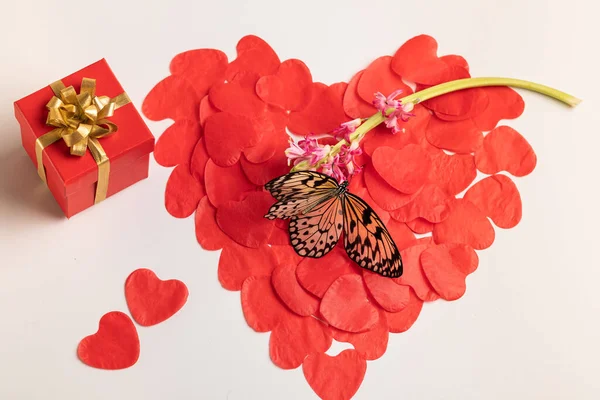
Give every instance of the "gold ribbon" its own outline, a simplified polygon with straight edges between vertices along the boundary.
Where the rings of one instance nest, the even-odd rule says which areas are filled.
[[[117,125],[108,120],[118,108],[130,103],[128,95],[123,93],[113,98],[105,96],[95,96],[96,80],[87,78],[83,78],[79,95],[72,86],[66,87],[60,80],[49,85],[55,94],[46,106],[48,113],[46,124],[56,128],[37,139],[35,145],[38,173],[42,180],[47,183],[46,173],[43,164],[42,154],[44,149],[62,138],[70,150],[70,155],[83,156],[88,148],[98,166],[98,179],[95,197],[95,203],[99,203],[106,198],[110,171],[110,161],[98,140],[118,131]]]

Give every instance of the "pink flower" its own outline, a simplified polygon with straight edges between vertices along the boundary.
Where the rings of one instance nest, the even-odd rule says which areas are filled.
[[[350,143],[350,134],[354,133],[358,127],[362,124],[362,118],[358,118],[353,120],[342,123],[340,126],[331,132],[337,140],[343,139]]]
[[[372,104],[385,116],[385,126],[391,129],[393,134],[404,131],[400,126],[400,121],[407,122],[409,118],[415,115],[410,113],[414,107],[413,103],[402,104],[399,100],[395,100],[395,97],[402,93],[402,90],[395,91],[386,98],[382,93],[376,93]],[[394,109],[390,114],[387,114],[387,110]]]
[[[362,170],[362,166],[358,165],[356,157],[362,154],[362,150],[359,146],[359,142],[354,140],[350,145],[344,144],[337,155],[329,157],[326,162],[321,165],[321,172],[331,176],[336,179],[340,183],[349,180],[352,175],[358,173]]]
[[[314,165],[328,155],[330,151],[330,145],[321,146],[315,138],[306,135],[305,139],[301,140],[297,143],[290,140],[290,147],[284,151],[288,159],[288,164],[289,166],[292,162],[295,166],[301,162],[307,161],[310,165]]]

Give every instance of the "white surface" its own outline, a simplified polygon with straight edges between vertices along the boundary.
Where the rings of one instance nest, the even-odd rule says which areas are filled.
[[[193,218],[178,220],[168,215],[163,204],[164,187],[170,170],[151,163],[150,178],[67,222],[21,147],[12,102],[53,81],[105,56],[138,108],[152,86],[168,74],[169,59],[181,51],[205,47],[223,49],[233,60],[235,45],[244,34],[256,34],[268,41],[283,59],[300,58],[309,66],[315,80],[330,83],[347,79],[377,56],[393,53],[404,41],[420,33],[432,34],[440,42],[440,54],[456,53],[467,57],[474,76],[507,76],[533,80],[570,92],[585,100],[575,111],[534,94],[524,93],[527,108],[520,119],[507,123],[525,135],[538,154],[538,166],[532,175],[516,180],[523,199],[523,220],[514,230],[499,230],[493,247],[480,253],[480,269],[468,279],[468,293],[457,302],[427,304],[416,324],[406,333],[392,336],[385,356],[368,364],[368,372],[355,399],[600,399],[599,363],[600,316],[598,242],[598,168],[599,125],[597,42],[600,32],[591,0],[510,0],[499,3],[477,0],[412,2],[390,1],[297,2],[213,1],[148,1],[58,2],[22,1],[2,2],[0,97],[0,399],[108,400],[219,399],[227,400],[317,399],[299,370],[283,371],[268,360],[268,334],[254,333],[243,320],[238,293],[225,291],[216,280],[218,252],[204,252],[195,242]],[[141,356],[137,366],[117,373],[90,369],[76,359],[75,350],[79,339],[96,331],[99,318],[110,310],[127,310],[123,292],[124,279],[139,266],[153,268],[161,278],[177,277],[188,284],[191,295],[185,308],[172,320],[152,328],[140,328]],[[149,125],[157,136],[169,123],[165,121]],[[80,240],[77,250],[67,251],[65,245]]]

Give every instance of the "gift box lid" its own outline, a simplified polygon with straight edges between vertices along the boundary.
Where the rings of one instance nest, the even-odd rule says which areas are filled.
[[[132,102],[116,110],[110,120],[118,126],[118,131],[111,135],[99,140],[109,158],[111,174],[126,167],[139,158],[153,152],[155,139]],[[62,180],[65,191],[65,197],[96,182],[98,178],[98,167],[89,150],[84,156],[75,156],[70,154],[68,146],[61,140],[45,148],[43,156],[45,169],[54,169],[58,177]],[[114,97],[124,92],[124,90],[104,58],[62,79],[65,86],[73,86],[79,94],[82,78],[91,78],[96,80],[96,95]],[[46,125],[47,112],[46,105],[54,94],[49,85],[34,93],[15,102],[15,109],[22,114],[31,131],[35,135],[35,139],[51,131],[53,127]]]

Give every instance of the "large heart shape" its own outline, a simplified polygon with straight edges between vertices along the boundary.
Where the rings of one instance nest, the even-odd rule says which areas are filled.
[[[311,387],[320,398],[328,400],[347,400],[351,399],[358,389],[363,381],[367,366],[366,360],[359,355],[355,350],[349,349],[343,351],[336,356],[332,357],[324,353],[314,353],[310,355],[304,360],[303,367],[304,376]]]
[[[274,225],[273,221],[263,218],[273,203],[271,195],[266,192],[251,192],[242,201],[230,201],[223,204],[217,209],[216,219],[217,223],[224,233],[242,246],[253,248],[257,248],[262,245],[266,244],[272,232]]]
[[[188,297],[188,291],[187,287],[183,282],[173,279],[164,281],[159,279],[154,272],[148,269],[138,269],[131,273],[127,279],[125,285],[125,294],[129,309],[134,320],[139,324],[143,326],[151,326],[163,322],[172,316],[181,309],[186,302]]]
[[[130,318],[125,313],[114,311],[106,314],[100,319],[98,331],[94,334],[86,337],[82,339],[78,346],[77,353],[80,360],[87,365],[95,368],[111,370],[125,369],[134,365],[138,361],[140,350],[140,344],[136,328]]]
[[[377,309],[368,299],[368,295],[361,276],[353,274],[348,274],[340,277],[333,282],[323,297],[320,306],[320,311],[325,320],[335,327],[342,330],[350,332],[363,332],[373,327],[377,322],[379,317]],[[342,303],[345,307],[339,307]]]
[[[268,104],[287,110],[294,111],[300,110],[308,105],[311,99],[312,93],[312,77],[309,69],[302,61],[295,59],[289,59],[282,63],[275,74],[263,77],[259,79],[256,85],[256,92],[260,98]]]

